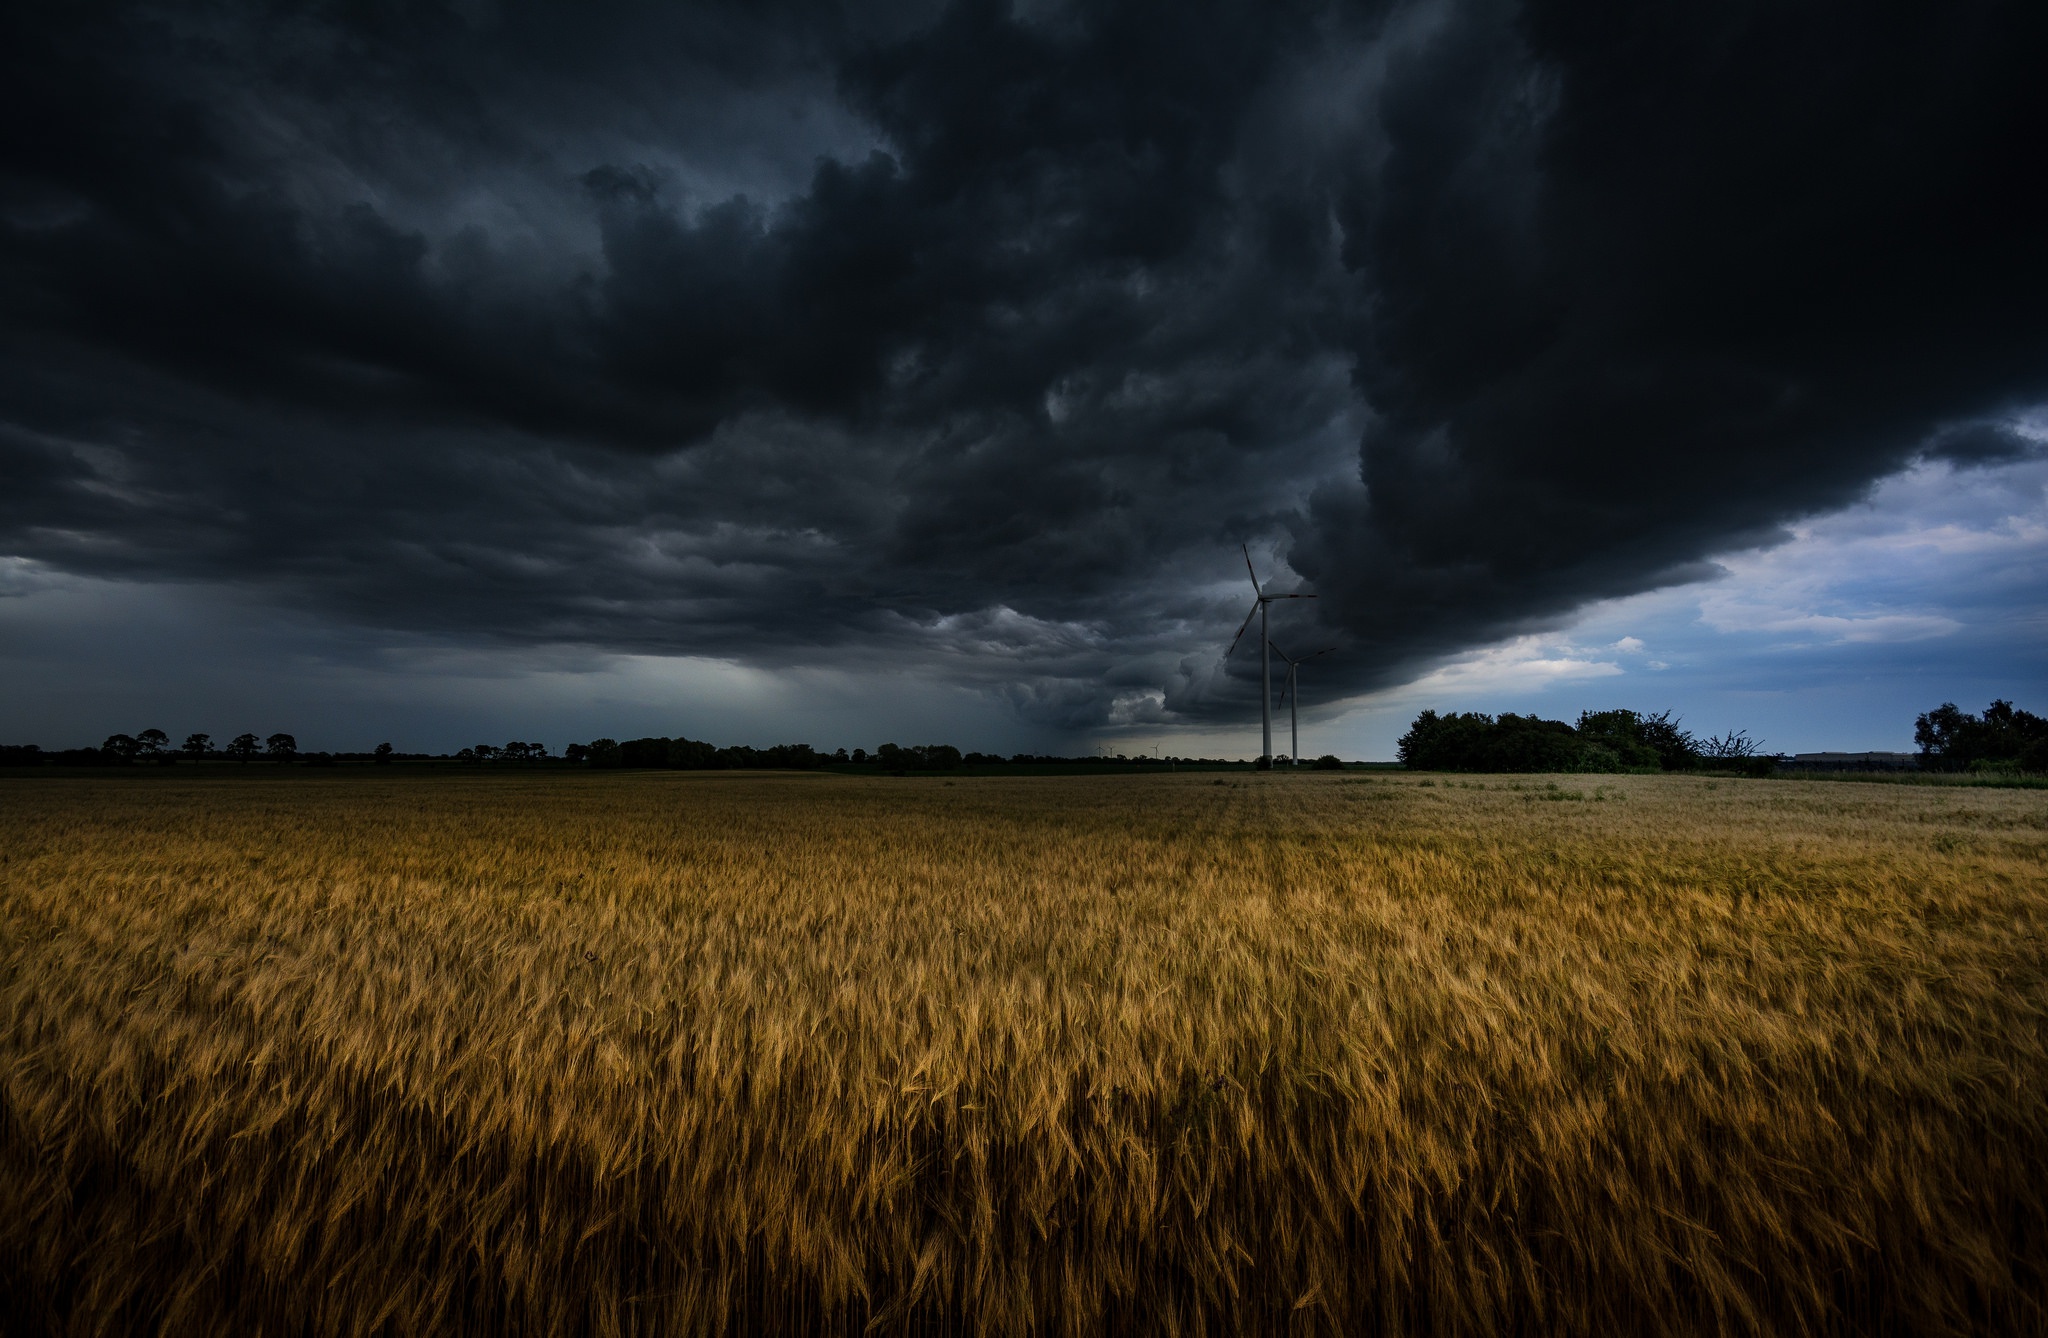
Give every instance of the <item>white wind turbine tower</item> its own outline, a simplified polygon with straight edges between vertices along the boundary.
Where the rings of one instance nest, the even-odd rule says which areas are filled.
[[[1264,591],[1257,580],[1246,545],[1244,552],[1248,572],[1255,590],[1255,603],[1226,653],[1226,660],[1243,636],[1253,616],[1257,615],[1261,624],[1262,676],[1262,764],[1270,769],[1272,756],[1271,731],[1270,641],[1267,635],[1267,607],[1270,602],[1283,599],[1314,599],[1314,594],[1270,594]]]
[[[1292,765],[1299,765],[1298,730],[1298,696],[1297,673],[1300,665],[1333,651],[1338,647],[1328,647],[1298,659],[1289,656],[1275,644],[1269,641],[1270,649],[1288,663],[1289,667],[1281,701],[1290,704],[1290,757]]]

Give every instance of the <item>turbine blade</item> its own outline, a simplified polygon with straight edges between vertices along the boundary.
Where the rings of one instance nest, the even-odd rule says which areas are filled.
[[[1274,653],[1278,654],[1282,659],[1291,665],[1298,663],[1269,638],[1267,643]]]
[[[1331,646],[1315,652],[1304,659],[1313,659],[1333,652],[1339,648],[1335,646]]]
[[[1259,611],[1262,601],[1256,600],[1226,652],[1225,658],[1227,659],[1241,639],[1253,618]]]
[[[1255,589],[1262,597],[1264,593],[1258,582],[1250,560],[1247,546],[1243,546],[1243,551],[1247,565],[1247,570]]]

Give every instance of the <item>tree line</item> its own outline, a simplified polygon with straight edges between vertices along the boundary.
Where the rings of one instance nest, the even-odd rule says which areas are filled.
[[[1568,772],[1603,773],[1716,769],[1764,776],[1777,768],[1784,755],[1763,753],[1761,743],[1740,730],[1716,737],[1695,736],[1669,711],[1653,714],[1617,709],[1582,712],[1576,725],[1531,715],[1422,711],[1398,742],[1398,759],[1410,769],[1482,772]],[[1978,716],[1947,703],[1918,717],[1915,732],[1921,769],[1933,771],[2048,771],[2048,721],[1999,699]]]
[[[746,746],[720,746],[686,738],[648,737],[622,741],[602,737],[587,744],[571,744],[563,751],[564,760],[600,768],[720,770],[725,769],[815,769],[830,766],[868,766],[891,772],[942,771],[994,765],[1097,765],[1175,763],[1226,765],[1221,760],[1117,755],[1072,757],[1020,753],[1005,755],[962,750],[950,744],[899,745],[889,741],[872,750],[839,748],[829,753],[807,744],[795,743],[757,749]],[[1333,756],[1325,761],[1341,766]]]
[[[1582,712],[1575,725],[1532,715],[1422,711],[1398,742],[1399,761],[1410,769],[1485,772],[1626,772],[1728,769],[1767,775],[1782,759],[1740,730],[1716,737],[1695,736],[1669,710],[1655,714],[1616,709]],[[544,763],[605,769],[802,770],[851,765],[896,772],[939,771],[990,765],[1106,765],[1160,762],[1227,766],[1221,759],[967,753],[948,743],[825,751],[800,742],[769,747],[723,746],[680,736],[570,743],[557,758],[544,743],[514,740],[503,745],[475,744],[452,755],[457,763],[495,766]],[[387,741],[368,753],[302,753],[293,734],[244,732],[218,745],[210,734],[194,732],[175,748],[165,730],[110,735],[99,748],[46,751],[35,745],[0,745],[0,766],[169,766],[185,760],[336,765],[343,761],[448,760],[447,755],[401,754]],[[1918,716],[1914,735],[1925,770],[2048,772],[2048,720],[2000,698],[1975,715],[1949,702]],[[1321,770],[1343,766],[1328,754],[1312,764]]]
[[[588,743],[570,743],[557,755],[543,742],[512,740],[503,745],[479,743],[450,754],[399,753],[386,741],[367,753],[301,752],[293,734],[278,733],[262,738],[248,732],[220,745],[205,733],[190,734],[182,747],[172,747],[166,732],[150,728],[135,735],[113,734],[100,747],[47,751],[36,745],[0,745],[0,767],[173,765],[186,761],[293,763],[322,767],[347,762],[434,761],[493,767],[540,764],[608,769],[801,770],[846,766],[867,767],[893,772],[942,771],[993,765],[1146,765],[1170,763],[1225,766],[1223,759],[1113,755],[1062,756],[1020,753],[1004,755],[962,750],[950,744],[899,745],[885,742],[873,750],[840,748],[829,752],[801,742],[762,748],[717,745],[684,737],[600,738]],[[1333,755],[1317,760],[1318,767],[1342,766]]]
[[[1772,762],[1744,730],[1704,740],[1685,730],[1669,710],[1653,715],[1626,709],[1582,712],[1576,725],[1529,715],[1423,711],[1397,743],[1399,760],[1411,769],[1495,772],[1572,772],[1605,773],[1691,770],[1710,763],[1762,772]]]
[[[182,744],[173,747],[166,731],[152,728],[133,734],[113,733],[97,748],[45,750],[38,745],[0,745],[0,766],[166,766],[184,762],[208,761],[294,763],[318,766],[361,760],[384,764],[402,756],[386,741],[368,753],[301,752],[294,735],[280,731],[261,738],[248,731],[221,743],[204,731],[188,734]]]

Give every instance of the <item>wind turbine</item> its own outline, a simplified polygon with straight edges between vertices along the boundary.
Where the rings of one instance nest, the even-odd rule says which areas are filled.
[[[1270,649],[1288,663],[1289,668],[1281,699],[1283,703],[1290,703],[1290,756],[1292,765],[1299,765],[1298,736],[1298,701],[1297,672],[1300,665],[1333,651],[1338,647],[1328,647],[1298,659],[1289,656],[1274,643],[1269,642]]]
[[[1267,635],[1267,607],[1270,602],[1283,599],[1312,599],[1317,597],[1311,594],[1269,594],[1260,586],[1249,558],[1248,545],[1243,551],[1255,593],[1255,603],[1226,653],[1226,660],[1243,636],[1253,616],[1258,616],[1261,624],[1262,672],[1262,748],[1261,765],[1270,770],[1272,756],[1271,735],[1270,641]]]

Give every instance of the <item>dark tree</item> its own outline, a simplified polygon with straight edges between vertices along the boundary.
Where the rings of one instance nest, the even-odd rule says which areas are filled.
[[[1736,730],[1721,736],[1711,736],[1699,742],[1698,751],[1702,758],[1711,761],[1744,761],[1760,756],[1761,741],[1751,739],[1746,730]]]
[[[1413,769],[1516,772],[1612,772],[1687,769],[1699,761],[1698,743],[1667,711],[1651,716],[1626,709],[1582,713],[1576,728],[1563,722],[1505,713],[1497,718],[1481,713],[1421,713],[1399,743],[1401,761]]]
[[[1961,711],[1954,703],[1946,703],[1917,718],[1915,735],[1924,769],[1959,771],[1981,765],[2017,767],[2029,771],[2048,770],[2048,719],[2014,707],[2010,700],[1994,700],[1980,716]]]
[[[1689,767],[1694,760],[1693,739],[1671,720],[1669,711],[1657,716],[1645,716],[1627,708],[1598,712],[1582,712],[1576,730],[1582,745],[1581,770],[1675,770]],[[1611,755],[1613,765],[1598,765],[1606,760],[1591,751],[1599,747]]]
[[[182,751],[195,759],[212,753],[214,748],[209,735],[202,732],[196,732],[188,735],[182,746]]]
[[[290,762],[296,755],[298,750],[294,736],[280,732],[267,737],[264,745],[266,754],[276,762]]]
[[[1965,739],[1979,723],[1975,717],[1963,712],[1951,701],[1917,717],[1914,739],[1920,751],[1923,768],[1937,770],[1959,769],[1967,763],[1961,761],[1965,748]]]
[[[930,758],[931,747],[901,746],[886,741],[878,747],[873,756],[875,761],[892,771],[903,771],[929,769],[934,765]],[[958,766],[959,756],[955,750],[952,765]]]
[[[609,738],[600,738],[592,741],[588,746],[587,757],[589,766],[600,768],[616,768],[624,765],[623,747],[616,741]]]
[[[1336,755],[1326,754],[1317,758],[1312,765],[1313,770],[1343,770],[1343,763]]]
[[[645,763],[637,764],[629,760],[628,765],[643,765],[664,766],[680,769],[714,769],[733,765],[735,757],[729,753],[722,759],[720,750],[708,742],[679,737],[672,740],[653,740],[644,752],[651,760]],[[652,744],[666,744],[658,749]]]
[[[959,750],[951,745],[938,744],[904,747],[884,742],[873,755],[873,760],[893,771],[924,770],[956,770],[962,763],[962,756]]]
[[[1454,713],[1440,717],[1434,710],[1424,710],[1397,744],[1400,760],[1411,769],[1496,772],[1558,772],[1574,770],[1581,760],[1581,746],[1571,725],[1508,713],[1497,718],[1481,713]]]
[[[650,736],[621,742],[618,746],[620,759],[617,765],[633,769],[667,767],[671,765],[670,756],[671,740],[665,736]]]
[[[393,744],[387,742],[381,742],[373,751],[373,762],[380,765],[389,764],[392,760],[394,752]]]
[[[153,760],[162,756],[170,743],[167,733],[159,729],[146,729],[136,736],[137,756]]]
[[[259,739],[252,733],[244,733],[237,736],[228,744],[226,751],[229,756],[245,764],[256,756],[259,748]]]
[[[107,738],[101,746],[101,750],[109,759],[124,762],[132,762],[140,749],[139,740],[125,734],[115,734]]]

